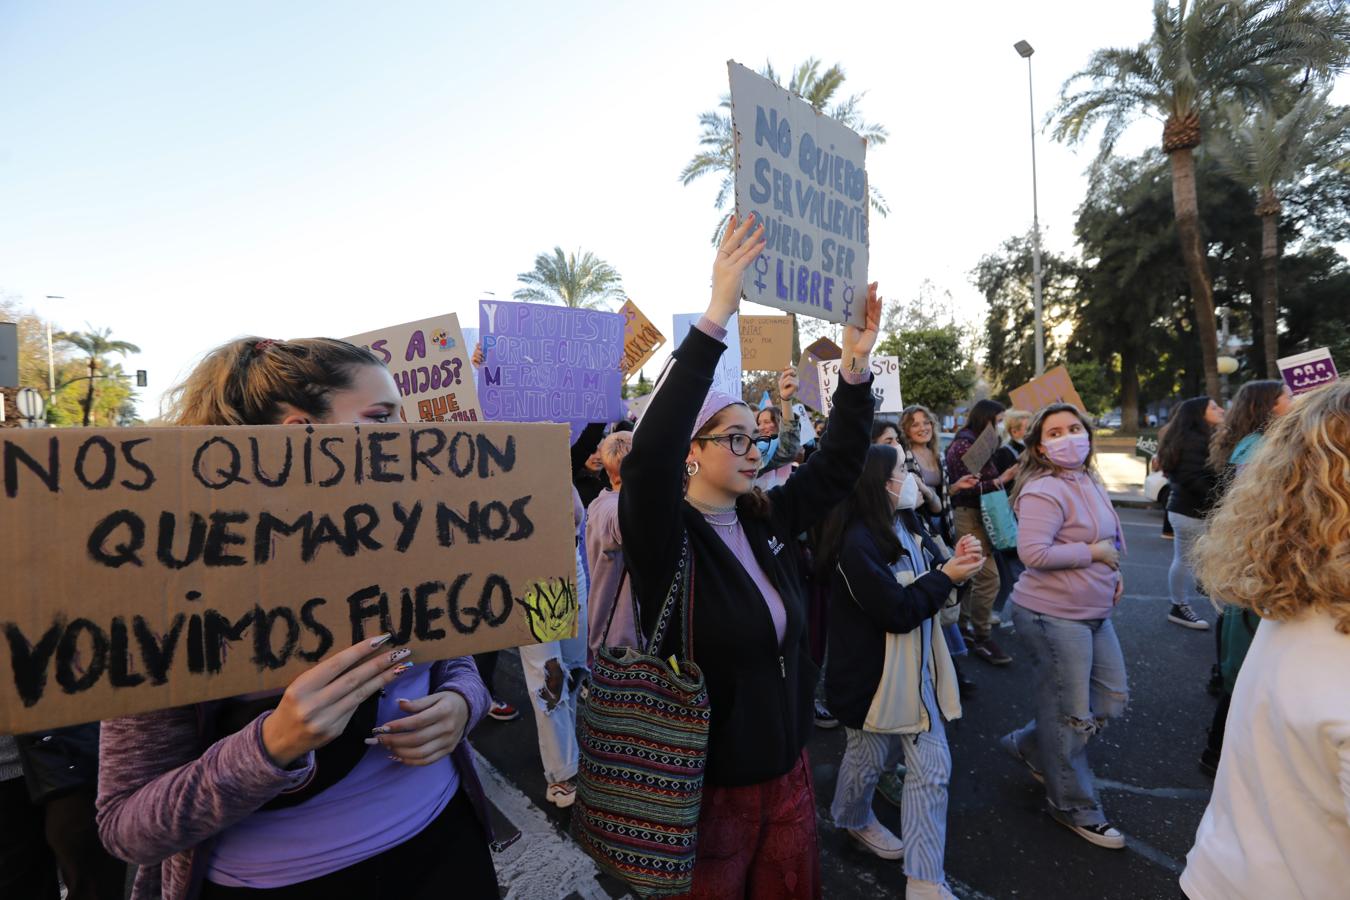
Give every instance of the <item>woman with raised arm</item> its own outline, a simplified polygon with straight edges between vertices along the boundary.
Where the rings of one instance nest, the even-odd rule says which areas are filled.
[[[368,898],[440,898],[451,884],[459,897],[498,897],[486,826],[486,808],[465,736],[488,710],[489,696],[470,656],[422,663],[385,634],[330,655],[280,690],[107,720],[102,724],[97,809],[100,837],[114,855],[139,865],[132,900]],[[170,421],[178,425],[294,425],[396,422],[401,401],[394,380],[379,359],[361,347],[331,339],[278,341],[249,338],[228,343],[209,354],[176,391]]]
[[[659,651],[660,657],[686,653],[703,671],[712,710],[692,898],[820,897],[821,888],[812,781],[805,746],[813,726],[813,701],[818,669],[809,657],[802,575],[790,543],[848,496],[863,467],[873,410],[868,357],[876,339],[881,305],[873,283],[866,302],[864,327],[844,327],[842,377],[820,449],[783,484],[764,493],[753,488],[760,462],[754,416],[742,399],[710,390],[730,319],[740,305],[742,274],[764,247],[763,233],[752,217],[742,224],[732,221],[714,262],[712,298],[705,314],[674,353],[657,385],[623,465],[619,507],[625,554],[645,633],[652,633],[661,603],[677,574],[686,537],[692,572],[692,646],[684,649],[674,628]]]

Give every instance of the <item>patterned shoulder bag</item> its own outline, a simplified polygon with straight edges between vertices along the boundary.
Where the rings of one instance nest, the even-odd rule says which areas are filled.
[[[693,562],[685,534],[678,567],[646,649],[600,647],[595,656],[588,698],[580,712],[578,790],[571,821],[572,836],[603,870],[625,881],[639,897],[659,897],[688,893],[692,882],[711,708],[701,671],[692,659]],[[657,655],[672,618],[680,617],[683,659],[663,660]]]

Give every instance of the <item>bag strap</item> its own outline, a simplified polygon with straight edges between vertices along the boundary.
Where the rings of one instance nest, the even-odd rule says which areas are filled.
[[[623,586],[628,576],[628,571],[626,563],[615,593],[611,607],[601,639],[601,646],[608,646],[608,638],[618,605],[622,595]],[[640,618],[633,620],[640,623]],[[636,601],[634,604],[636,612]]]
[[[657,621],[646,649],[648,655],[657,655],[664,638],[677,602],[681,597],[682,582],[688,581],[685,577],[689,559],[688,535],[686,530],[683,536],[680,557],[669,589],[658,614]],[[682,628],[686,633],[681,636],[687,638],[687,630]]]

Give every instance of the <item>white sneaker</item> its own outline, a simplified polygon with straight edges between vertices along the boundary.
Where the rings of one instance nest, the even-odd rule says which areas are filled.
[[[906,900],[957,900],[956,896],[952,893],[946,884],[909,878],[906,882],[906,889],[905,896]]]
[[[574,781],[570,780],[558,783],[549,783],[546,792],[546,799],[560,809],[572,806],[575,800],[576,792],[576,786]]]
[[[893,860],[902,858],[904,853],[903,841],[878,821],[874,821],[862,829],[846,829],[849,835],[867,850],[880,858]]]

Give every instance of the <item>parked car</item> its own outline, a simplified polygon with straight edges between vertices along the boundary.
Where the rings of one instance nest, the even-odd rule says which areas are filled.
[[[1109,412],[1098,420],[1098,427],[1119,429],[1122,425],[1122,417],[1120,412],[1117,411],[1113,412]]]
[[[1146,497],[1165,509],[1170,491],[1168,480],[1161,471],[1150,471],[1145,480],[1144,489]]]

